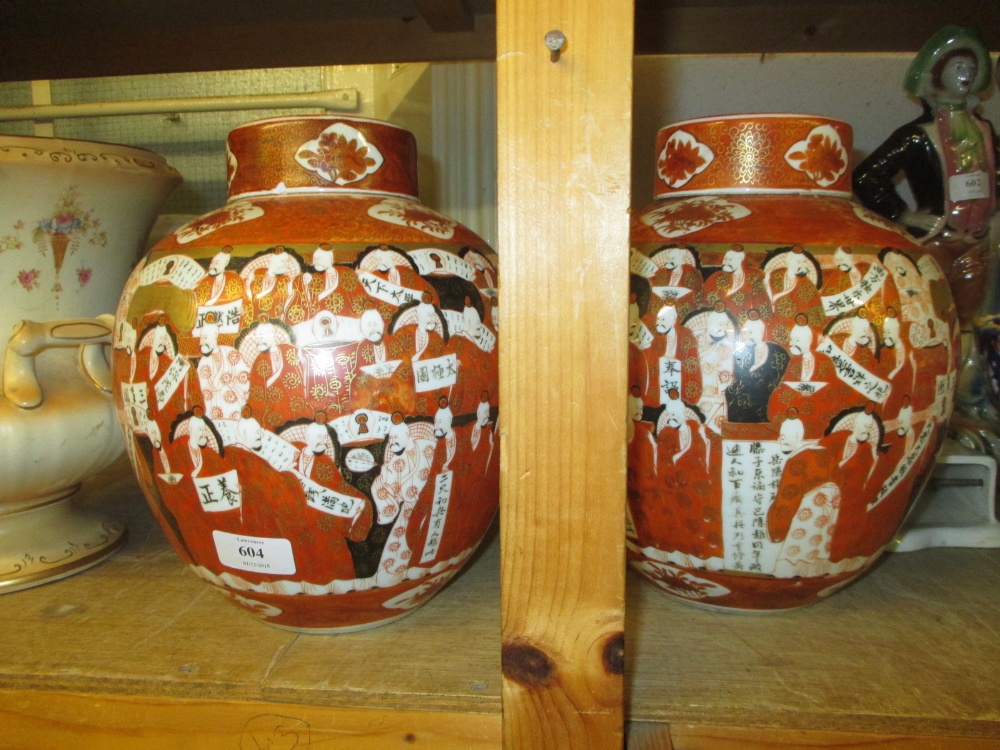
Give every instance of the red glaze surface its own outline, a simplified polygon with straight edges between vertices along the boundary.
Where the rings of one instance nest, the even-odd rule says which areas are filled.
[[[741,610],[782,609],[817,602],[867,570],[893,537],[933,467],[951,413],[959,351],[954,302],[938,265],[903,231],[861,207],[842,192],[849,179],[850,128],[843,123],[812,116],[751,116],[688,122],[662,129],[657,143],[658,201],[635,214],[632,231],[628,520],[629,562],[662,590],[697,604]]]
[[[852,130],[847,123],[821,116],[797,115],[748,114],[735,116],[694,119],[663,127],[657,134],[656,152],[657,156],[654,198],[705,192],[729,192],[762,190],[819,193],[838,193],[846,198],[850,195],[851,175],[848,169],[852,143]]]
[[[494,516],[498,500],[496,255],[469,230],[404,196],[416,189],[413,137],[401,129],[365,120],[314,117],[271,121],[237,128],[230,137],[230,200],[226,206],[186,225],[157,244],[133,272],[119,305],[113,362],[116,396],[130,455],[155,516],[182,559],[239,604],[278,626],[316,630],[364,627],[394,619],[426,601],[458,571],[479,544]],[[320,170],[294,157],[325,142]],[[277,182],[301,192],[265,193],[262,188]],[[353,168],[344,186],[336,183],[342,165]]]
[[[263,193],[279,194],[299,190],[330,192],[352,191],[360,187],[367,191],[390,193],[417,199],[417,153],[415,140],[411,133],[388,123],[360,118],[335,118],[327,116],[262,119],[237,127],[230,133],[227,143],[229,199]]]

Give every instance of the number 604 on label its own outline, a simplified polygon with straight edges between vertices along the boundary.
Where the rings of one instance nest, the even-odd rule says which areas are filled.
[[[215,530],[213,536],[220,562],[227,567],[240,570],[279,575],[295,574],[296,568],[291,542],[282,538],[267,538],[242,535]]]

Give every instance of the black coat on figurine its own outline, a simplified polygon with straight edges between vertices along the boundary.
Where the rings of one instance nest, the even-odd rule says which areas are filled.
[[[884,142],[857,166],[852,175],[853,192],[863,205],[890,220],[897,221],[907,206],[896,190],[893,179],[901,173],[909,185],[915,200],[917,210],[927,211],[939,216],[945,212],[944,175],[939,153],[923,125],[934,121],[932,109],[925,103],[924,112],[920,117],[894,131]],[[1000,145],[990,122],[976,115],[976,119],[989,128],[995,163],[1000,163]],[[1000,171],[995,176],[1000,188]]]

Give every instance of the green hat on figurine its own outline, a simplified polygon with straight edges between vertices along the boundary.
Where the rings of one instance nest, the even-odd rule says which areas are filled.
[[[940,87],[939,78],[941,69],[948,59],[963,53],[974,57],[976,61],[976,74],[969,88],[969,93],[977,94],[985,90],[990,85],[992,77],[992,65],[988,51],[976,30],[972,28],[949,25],[936,32],[923,46],[911,63],[905,76],[905,88],[911,94],[923,99],[931,98]]]

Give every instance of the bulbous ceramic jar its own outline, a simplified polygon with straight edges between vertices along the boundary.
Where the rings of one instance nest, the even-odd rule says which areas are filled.
[[[430,598],[458,571],[476,548],[495,515],[498,497],[496,256],[473,232],[421,205],[417,199],[415,143],[411,133],[389,124],[358,118],[315,116],[264,120],[237,127],[228,138],[229,199],[226,206],[186,225],[159,242],[132,274],[118,309],[113,373],[126,442],[148,501],[175,549],[195,573],[274,626],[332,632],[375,626],[399,618]]]
[[[850,192],[851,127],[842,122],[812,115],[751,115],[692,120],[662,128],[657,139],[656,203],[636,213],[632,228],[628,520],[628,553],[631,564],[662,590],[695,604],[741,610],[782,609],[814,603],[852,581],[871,565],[893,537],[933,467],[952,407],[959,347],[954,301],[938,266],[904,231],[853,201]]]

